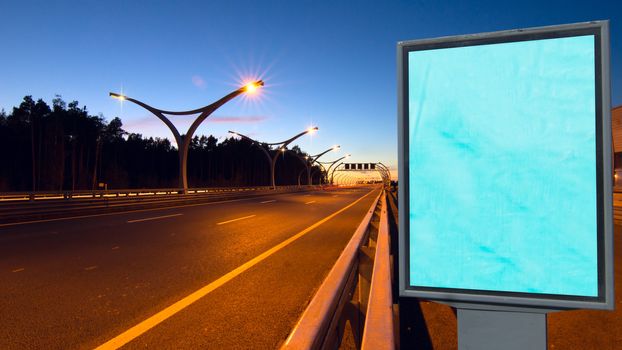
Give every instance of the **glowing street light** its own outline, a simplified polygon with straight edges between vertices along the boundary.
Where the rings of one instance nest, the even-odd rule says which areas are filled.
[[[271,175],[270,173],[271,181],[271,185],[273,189],[276,189],[275,178],[275,170],[276,162],[278,158],[279,154],[284,154],[287,150],[287,145],[302,136],[306,134],[313,133],[317,131],[319,127],[311,127],[300,133],[284,141],[275,143],[262,143],[247,136],[234,131],[229,131],[230,134],[249,140],[253,144],[258,146],[265,154],[270,165]],[[270,146],[277,146],[276,151],[273,158],[270,154]],[[268,147],[267,150],[264,145]]]
[[[330,171],[333,165],[338,162],[340,161],[348,158],[351,157],[351,154],[346,154],[346,155],[332,162],[327,171],[326,170],[327,175],[330,179],[330,183],[332,184],[333,183],[333,179],[334,173],[341,164],[343,164],[343,162],[340,163],[336,165],[332,172],[331,173]],[[330,177],[329,174],[329,172],[330,173]]]
[[[126,96],[125,95],[117,94],[119,93],[114,93],[110,92],[109,95],[113,98],[123,101],[124,100],[126,100]]]
[[[256,92],[259,87],[264,85],[263,81],[260,81],[256,82],[251,82],[245,85],[244,88],[246,92],[251,94]]]
[[[307,156],[306,170],[307,170],[308,185],[312,185],[312,181],[311,166],[316,162],[321,166],[322,166],[317,160],[322,156],[327,153],[332,151],[336,151],[340,149],[342,147],[339,145],[335,145],[330,148],[316,155],[311,156]],[[299,179],[302,173],[302,171],[299,175]]]
[[[186,194],[188,190],[187,173],[187,160],[190,143],[195,132],[199,125],[217,109],[227,102],[243,93],[254,93],[259,87],[264,86],[263,80],[257,80],[241,87],[209,105],[197,109],[186,111],[169,111],[158,109],[137,100],[121,94],[110,92],[108,96],[122,101],[126,100],[134,103],[148,110],[165,123],[172,133],[178,146],[179,158],[179,188]],[[199,114],[189,128],[186,134],[180,134],[178,130],[170,120],[164,115],[192,115]]]

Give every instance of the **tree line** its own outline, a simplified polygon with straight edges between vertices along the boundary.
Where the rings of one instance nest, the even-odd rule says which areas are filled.
[[[1,110],[0,118],[0,192],[17,191],[53,191],[98,189],[100,183],[105,183],[108,189],[135,188],[178,188],[178,151],[167,138],[145,137],[137,133],[129,133],[124,130],[121,119],[117,117],[107,122],[103,115],[90,115],[86,107],[80,107],[77,101],[66,103],[59,95],[54,98],[51,106],[41,99],[35,100],[30,96],[25,96],[18,107],[13,107],[11,113]],[[190,187],[257,186],[270,184],[270,167],[263,152],[249,141],[244,139],[228,138],[219,143],[215,136],[193,136],[188,156],[188,181]],[[302,185],[307,183],[304,163],[301,159],[307,155],[295,145],[278,160],[275,173],[277,185],[298,185],[299,174]]]

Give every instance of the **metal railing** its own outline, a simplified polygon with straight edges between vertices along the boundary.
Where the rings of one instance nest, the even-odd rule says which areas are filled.
[[[393,319],[392,271],[390,249],[390,239],[388,223],[387,204],[386,194],[382,196],[382,206],[377,239],[377,243],[367,311],[365,318],[365,325],[361,349],[377,350],[388,349],[395,349],[395,339]]]
[[[348,323],[352,332],[355,347],[369,349],[395,349],[395,340],[393,329],[392,292],[386,195],[383,190],[375,200],[349,242],[283,345],[281,349],[338,349],[341,343]]]
[[[71,199],[104,198],[130,197],[141,196],[172,195],[179,195],[183,193],[183,189],[177,188],[150,188],[148,189],[128,189],[106,190],[88,190],[66,191],[47,191],[25,192],[0,192],[0,202],[9,202],[32,201],[60,199]],[[271,186],[247,186],[245,187],[220,187],[198,188],[188,189],[187,194],[191,195],[195,194],[252,191],[257,191],[271,189]],[[276,190],[288,190],[294,188],[307,188],[316,186],[301,186],[294,185],[290,186],[277,186]]]
[[[285,193],[312,190],[316,187],[281,186],[274,190],[269,187],[215,188],[193,189],[187,194],[182,195],[177,193],[177,189],[162,189],[99,191],[72,192],[62,195],[55,191],[56,197],[49,195],[53,192],[45,193],[37,193],[38,199],[6,200],[0,200],[0,224],[4,224],[28,220],[35,220],[64,217],[68,215],[82,215],[105,212],[167,207],[250,197],[260,196],[277,193]],[[7,194],[0,194],[6,198]]]
[[[613,192],[612,204],[613,206],[613,217],[614,223],[618,224],[622,224],[622,188],[620,187],[614,187]]]

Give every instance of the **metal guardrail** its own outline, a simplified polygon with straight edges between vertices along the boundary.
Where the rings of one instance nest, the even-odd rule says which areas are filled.
[[[106,198],[127,197],[144,196],[169,195],[179,195],[183,193],[183,189],[177,188],[153,188],[151,189],[128,189],[106,190],[89,190],[67,191],[47,191],[25,192],[0,192],[0,203],[5,202],[36,201],[42,200],[63,199]],[[209,193],[254,191],[271,189],[271,186],[247,186],[245,187],[220,187],[198,188],[189,189],[187,195]],[[304,188],[310,186],[301,186],[293,185],[291,186],[277,186],[277,190],[296,188]]]
[[[386,195],[383,190],[375,200],[349,242],[283,345],[281,349],[338,349],[343,338],[347,323],[349,323],[356,347],[370,349],[394,349],[391,273],[389,253]]]
[[[622,188],[615,188],[614,186],[613,195],[613,203],[612,201],[613,209],[613,217],[614,223],[618,224],[622,224]]]
[[[257,196],[276,193],[296,192],[314,189],[316,187],[281,186],[275,191],[269,187],[202,189],[194,189],[192,193],[183,195],[175,194],[163,194],[161,190],[150,189],[145,192],[134,190],[117,191],[117,195],[110,196],[80,197],[74,192],[71,200],[33,200],[11,201],[0,201],[0,224],[6,224],[26,220],[34,220],[64,217],[68,215],[84,215],[97,213],[140,209],[165,207],[200,203]]]
[[[390,239],[388,223],[387,205],[386,192],[382,197],[382,206],[377,239],[377,243],[370,291],[361,349],[366,350],[372,350],[395,349],[395,331],[393,321],[392,276],[391,271],[392,271],[390,251]]]

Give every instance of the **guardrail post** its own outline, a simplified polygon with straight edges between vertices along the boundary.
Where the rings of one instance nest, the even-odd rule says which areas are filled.
[[[358,268],[359,272],[358,287],[358,295],[360,312],[363,316],[367,311],[368,301],[371,284],[374,261],[375,249],[373,248],[362,246],[359,251]]]
[[[387,209],[386,192],[382,200],[382,206],[378,224],[376,254],[377,260],[373,267],[372,284],[369,296],[369,303],[367,311],[365,315],[366,322],[361,347],[362,350],[391,350],[395,349],[395,340],[394,313],[392,291],[390,243]]]
[[[363,310],[367,308],[368,295],[372,278],[372,267],[374,252],[373,248],[364,246],[369,240],[372,216],[378,215],[377,206],[382,194],[379,194],[363,220],[346,246],[335,264],[302,315],[297,324],[283,345],[282,349],[339,349],[349,322],[356,348],[360,347],[362,343],[365,318]]]

